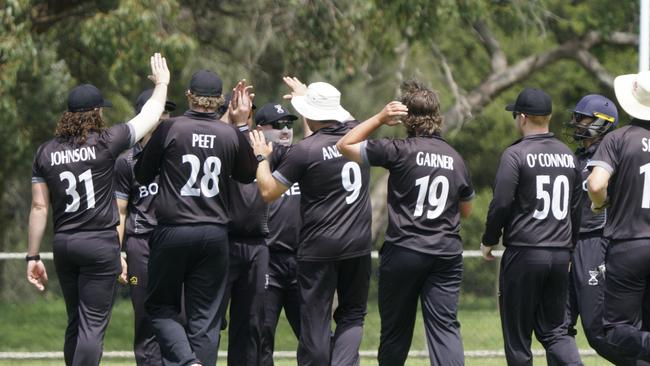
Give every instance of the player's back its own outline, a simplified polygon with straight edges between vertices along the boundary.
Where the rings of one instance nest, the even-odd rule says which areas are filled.
[[[249,145],[241,133],[232,126],[218,120],[214,113],[200,113],[188,110],[184,115],[163,122],[153,135],[136,165],[136,177],[144,182],[149,182],[159,172],[160,197],[156,199],[156,210],[159,224],[168,225],[208,223],[225,224],[229,222],[227,208],[228,203],[227,186],[224,180],[230,177],[249,182],[253,180],[255,169],[255,160]]]
[[[32,182],[36,183],[43,182],[47,184],[53,209],[54,232],[74,230],[101,230],[116,227],[119,220],[114,198],[113,175],[115,162],[120,153],[130,146],[132,132],[127,124],[120,124],[99,133],[95,132],[89,133],[84,143],[78,143],[73,139],[55,138],[41,145],[37,151],[33,165]]]

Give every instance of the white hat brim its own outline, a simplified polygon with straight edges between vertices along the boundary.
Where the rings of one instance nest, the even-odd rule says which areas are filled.
[[[350,113],[341,106],[340,105],[334,109],[324,109],[315,107],[307,103],[305,96],[295,96],[291,98],[291,104],[298,113],[309,120],[319,121],[334,120],[339,122],[343,122],[350,119]]]
[[[614,85],[615,94],[618,102],[622,109],[629,115],[635,118],[643,120],[650,120],[650,106],[642,104],[636,99],[632,93],[633,87],[637,74],[628,74],[626,75],[621,75],[615,78]]]

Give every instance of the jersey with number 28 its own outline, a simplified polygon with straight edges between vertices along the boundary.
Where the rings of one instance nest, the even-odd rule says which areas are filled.
[[[299,260],[337,260],[361,256],[369,253],[371,249],[371,211],[368,190],[370,174],[368,166],[359,164],[344,158],[336,148],[337,141],[359,122],[352,121],[321,129],[293,146],[273,173],[274,177],[288,187],[298,181],[301,192],[301,211],[303,219],[298,256]]]
[[[32,169],[32,183],[47,183],[53,210],[54,232],[74,230],[102,230],[116,227],[119,221],[114,194],[114,165],[118,156],[132,144],[132,132],[128,124],[119,124],[100,133],[90,133],[85,143],[81,144],[60,138],[54,138],[39,147],[35,156]]]
[[[616,130],[606,135],[588,166],[598,166],[603,168],[611,174],[608,191],[611,204],[604,230],[604,236],[614,240],[650,238],[650,122],[645,121],[633,120],[631,124]]]

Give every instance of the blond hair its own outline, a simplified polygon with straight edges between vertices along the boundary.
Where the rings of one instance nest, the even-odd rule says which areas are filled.
[[[198,107],[214,111],[218,110],[224,103],[225,99],[223,95],[213,97],[211,96],[199,96],[195,95],[188,91],[187,90],[186,94],[190,107],[195,106],[193,107]]]

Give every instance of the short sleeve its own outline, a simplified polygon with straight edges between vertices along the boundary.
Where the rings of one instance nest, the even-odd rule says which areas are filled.
[[[42,172],[41,167],[39,160],[41,160],[39,158],[41,154],[41,148],[39,148],[36,153],[33,161],[32,168],[32,173],[31,182],[34,183],[45,183],[46,181],[44,172]]]
[[[300,180],[305,173],[307,168],[309,155],[308,150],[303,142],[300,142],[292,147],[286,154],[283,160],[279,164],[277,168],[273,173],[273,177],[279,181],[284,185],[288,187],[292,186],[296,182]]]
[[[115,167],[115,196],[119,199],[128,201],[130,193],[131,183],[133,179],[133,171],[131,166],[128,161],[127,156],[121,156],[117,161]]]
[[[368,140],[361,143],[361,151],[360,151],[362,159],[365,163],[374,166],[381,166],[388,169],[392,167],[399,159],[399,152],[395,140],[391,139],[376,139],[374,140]]]
[[[469,201],[473,199],[475,195],[475,191],[474,191],[469,172],[464,163],[463,162],[461,171],[459,171],[460,176],[459,195],[459,201]]]
[[[127,123],[123,123],[114,126],[106,130],[105,137],[104,137],[111,154],[115,157],[119,156],[121,153],[130,147],[135,143],[134,138],[135,134],[131,125]]]
[[[608,173],[613,174],[616,170],[619,163],[619,134],[612,133],[607,135],[606,135],[593,156],[587,164],[587,168],[591,168],[597,166],[605,169]]]

